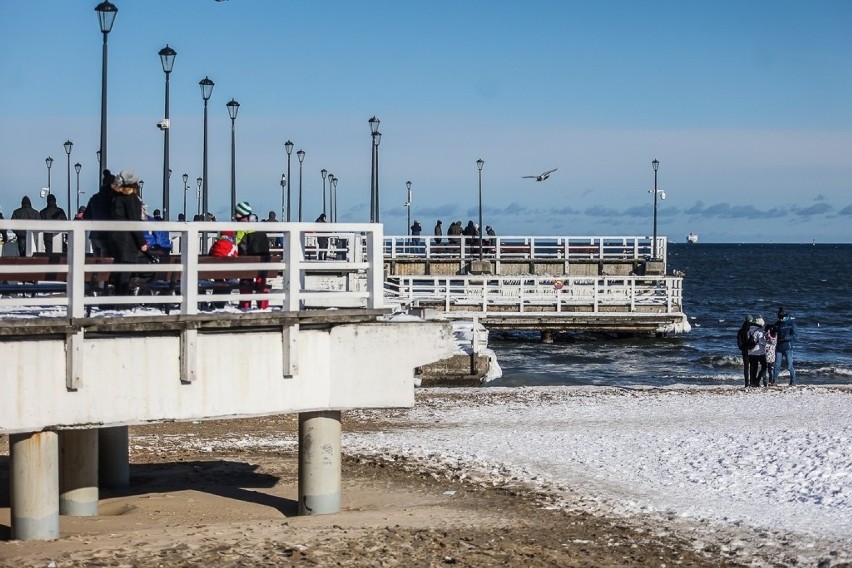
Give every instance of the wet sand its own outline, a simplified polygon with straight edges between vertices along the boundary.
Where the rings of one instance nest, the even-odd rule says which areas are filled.
[[[696,552],[689,541],[662,527],[646,525],[642,519],[631,520],[548,508],[546,499],[525,487],[488,487],[450,480],[412,466],[348,457],[344,459],[342,511],[333,515],[297,517],[297,423],[295,415],[274,417],[151,425],[131,428],[131,489],[101,492],[100,516],[84,518],[61,517],[61,538],[53,541],[9,541],[8,437],[0,440],[0,566],[30,567],[101,566],[447,566],[736,566],[713,546]],[[235,447],[226,453],[211,451],[203,445],[237,433],[246,438],[280,433],[281,448]],[[344,431],[382,429],[382,422],[362,421],[344,414]],[[194,439],[190,449],[181,442],[189,437]]]

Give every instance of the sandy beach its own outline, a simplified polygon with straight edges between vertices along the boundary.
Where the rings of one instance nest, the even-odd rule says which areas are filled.
[[[9,541],[8,438],[0,441],[0,565],[20,567],[71,566],[426,566],[706,566],[735,565],[716,544],[696,552],[693,543],[662,526],[650,526],[644,521],[567,510],[551,506],[546,496],[524,485],[496,487],[446,478],[412,464],[393,464],[381,459],[347,457],[344,462],[342,512],[327,516],[301,517],[296,515],[297,480],[296,421],[294,416],[151,425],[131,428],[131,489],[101,492],[100,516],[88,518],[61,517],[61,538],[54,541]],[[277,436],[282,443],[275,449],[233,443],[230,451],[212,450],[218,440]],[[390,426],[372,415],[367,420],[348,413],[344,417],[344,432],[374,432]],[[385,411],[398,419],[401,411]]]

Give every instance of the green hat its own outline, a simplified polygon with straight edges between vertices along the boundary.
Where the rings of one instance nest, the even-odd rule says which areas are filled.
[[[754,322],[754,319],[752,315],[751,314],[747,314],[749,315],[746,315],[745,322],[750,323]]]

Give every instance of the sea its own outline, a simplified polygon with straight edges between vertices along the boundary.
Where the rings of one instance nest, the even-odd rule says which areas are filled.
[[[779,306],[796,319],[799,337],[793,351],[798,383],[821,385],[852,385],[852,244],[748,244],[668,244],[668,271],[684,272],[683,309],[692,328],[689,332],[659,338],[574,333],[556,334],[553,345],[540,343],[538,332],[492,332],[488,340],[504,373],[487,386],[556,385],[597,385],[601,386],[742,385],[742,360],[736,344],[736,333],[748,314],[774,323]],[[787,383],[787,372],[781,372],[781,384]]]

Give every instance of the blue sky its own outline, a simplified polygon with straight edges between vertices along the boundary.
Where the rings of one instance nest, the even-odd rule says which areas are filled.
[[[368,118],[381,118],[380,175],[381,219],[390,235],[406,232],[405,181],[412,180],[412,215],[429,231],[436,221],[478,219],[477,158],[483,158],[484,221],[500,234],[650,235],[653,229],[652,159],[660,160],[658,183],[668,198],[658,203],[658,233],[680,242],[692,230],[706,242],[852,242],[852,3],[845,1],[535,1],[523,3],[498,0],[365,1],[207,0],[117,0],[118,14],[109,41],[109,169],[134,168],[146,182],[144,196],[151,209],[161,204],[163,135],[155,126],[163,114],[164,78],[157,52],[168,43],[178,53],[171,79],[171,218],[182,210],[184,171],[195,181],[202,171],[202,101],[198,82],[207,75],[216,83],[209,107],[209,202],[219,219],[227,216],[230,196],[230,121],[224,104],[234,97],[242,105],[236,122],[238,199],[249,200],[261,216],[281,205],[280,175],[287,169],[283,143],[289,138],[307,153],[302,172],[304,220],[313,220],[322,209],[322,168],[337,175],[340,221],[369,220],[370,140]],[[53,156],[52,187],[64,207],[67,193],[65,139],[75,142],[70,161],[83,163],[80,179],[84,202],[95,187],[99,138],[101,39],[93,2],[47,0],[37,3],[1,2],[0,43],[3,55],[0,120],[0,205],[7,217],[26,193],[40,207],[39,189],[48,184],[44,157]],[[294,154],[291,164],[295,212],[300,170]],[[559,167],[546,183],[521,177]],[[187,209],[194,211],[194,193],[190,188]]]

